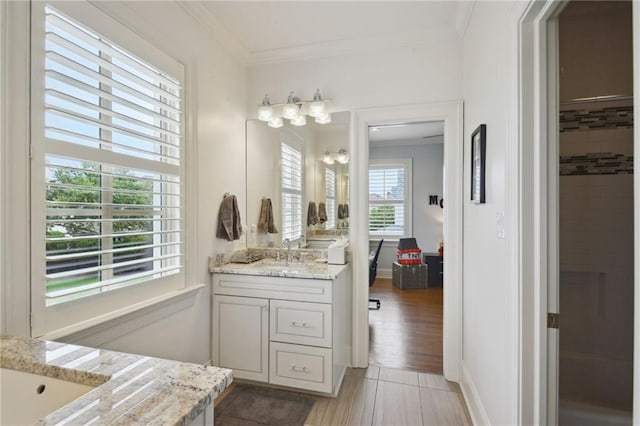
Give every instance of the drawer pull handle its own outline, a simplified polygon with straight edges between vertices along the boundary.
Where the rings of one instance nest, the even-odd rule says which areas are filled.
[[[300,367],[293,365],[290,368],[290,370],[296,372],[300,372],[309,373],[310,371],[306,366]]]
[[[292,321],[291,324],[293,327],[308,328],[309,328],[308,324],[306,322],[302,322]]]

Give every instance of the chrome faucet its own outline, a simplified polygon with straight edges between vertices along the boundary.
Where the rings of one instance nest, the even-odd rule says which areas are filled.
[[[282,243],[281,248],[284,248],[286,244],[287,252],[286,264],[287,266],[290,264],[291,260],[291,252],[290,250],[291,242],[289,238],[285,238]]]

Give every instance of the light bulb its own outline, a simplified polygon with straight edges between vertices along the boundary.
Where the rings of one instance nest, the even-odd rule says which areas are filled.
[[[309,105],[309,115],[312,117],[317,118],[325,114],[325,104],[321,96],[319,89],[317,89],[314,95],[313,101]]]
[[[329,152],[328,150],[324,155],[323,160],[324,163],[328,165],[330,165],[334,164],[334,161]]]
[[[278,117],[274,117],[268,122],[268,126],[274,128],[279,128],[283,126],[283,122],[282,118]]]
[[[328,113],[324,113],[324,114],[320,116],[315,118],[315,122],[319,124],[326,124],[331,123],[331,115]]]
[[[299,115],[292,119],[291,119],[290,123],[295,126],[302,126],[306,125],[306,116],[304,115]]]
[[[345,149],[341,149],[338,154],[337,159],[338,162],[342,164],[347,164],[349,159],[348,156],[347,152]]]
[[[258,118],[259,120],[268,122],[272,119],[274,115],[274,111],[270,104],[269,96],[265,94],[265,96],[258,110]]]
[[[293,119],[297,117],[299,111],[299,107],[297,103],[297,99],[291,91],[288,97],[287,102],[283,107],[282,116],[286,119]]]

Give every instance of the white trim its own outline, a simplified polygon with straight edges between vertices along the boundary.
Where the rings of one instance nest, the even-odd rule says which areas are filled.
[[[634,125],[634,259],[634,307],[635,311],[634,315],[635,319],[634,324],[634,376],[633,381],[634,385],[633,396],[633,425],[640,425],[640,337],[640,293],[640,249],[640,215],[638,214],[640,208],[640,130],[637,119]],[[640,5],[636,0],[632,4],[633,12],[633,40],[632,44],[634,47],[633,67],[634,103],[634,111],[640,111]]]
[[[547,139],[547,157],[546,161],[547,179],[547,269],[547,311],[559,313],[559,175],[559,130],[556,117],[559,117],[559,71],[560,67],[558,43],[558,26],[557,15],[559,7],[549,19],[546,24],[546,46],[547,50],[546,59],[547,129],[545,134]],[[558,420],[558,409],[559,387],[558,375],[559,363],[559,333],[557,329],[547,329],[547,418],[546,422],[547,426],[557,426]]]
[[[460,383],[462,394],[471,418],[471,423],[474,425],[490,425],[491,422],[477,390],[470,374],[463,360],[461,364],[462,378]]]
[[[350,182],[351,206],[351,217],[363,218],[367,217],[368,207],[368,178],[369,150],[368,129],[370,125],[381,125],[402,122],[444,121],[445,142],[444,147],[444,161],[446,174],[444,193],[446,198],[444,227],[445,241],[451,261],[445,262],[443,341],[443,365],[444,375],[449,381],[460,381],[460,371],[462,340],[461,300],[462,296],[462,243],[463,169],[462,144],[463,108],[462,101],[445,102],[358,110],[353,115],[349,150],[353,153],[350,165]],[[350,229],[350,237],[353,243],[352,250],[354,294],[353,331],[353,367],[364,367],[368,366],[368,345],[369,341],[368,318],[368,257],[369,247],[368,220],[353,220]]]
[[[200,284],[164,294],[158,297],[102,315],[44,335],[40,338],[47,340],[63,340],[68,343],[76,343],[88,346],[99,347],[110,341],[150,324],[154,323],[161,319],[192,306],[197,292],[206,287],[206,284]]]
[[[6,87],[6,63],[7,44],[6,42],[8,34],[7,29],[7,2],[0,2],[0,182],[6,182],[6,177],[5,173],[6,167],[6,161],[5,146],[7,139],[7,132],[5,116],[7,110]],[[6,300],[5,287],[6,282],[5,271],[5,259],[4,255],[5,251],[6,239],[0,239],[0,305]],[[4,222],[5,217],[4,206],[6,206],[5,188],[4,185],[0,185],[0,235],[5,235],[6,226]],[[7,320],[7,311],[2,305],[2,313],[0,313],[0,334],[7,334],[6,328]]]
[[[377,277],[380,278],[387,279],[391,279],[392,277],[392,269],[390,268],[378,268],[377,271]]]
[[[2,129],[3,144],[3,173],[0,180],[3,196],[12,203],[0,203],[0,208],[3,209],[2,238],[5,244],[10,244],[10,251],[7,246],[3,256],[3,298],[1,302],[5,322],[2,331],[12,335],[30,336],[30,296],[29,292],[30,272],[29,262],[30,256],[29,244],[30,234],[28,215],[30,202],[29,195],[29,143],[9,143],[9,141],[29,141],[29,77],[30,55],[24,53],[30,51],[30,2],[5,2],[7,13],[1,26],[8,40],[3,53],[5,62],[2,71],[2,77],[6,83],[3,101],[12,107],[5,109],[3,119],[7,127]]]

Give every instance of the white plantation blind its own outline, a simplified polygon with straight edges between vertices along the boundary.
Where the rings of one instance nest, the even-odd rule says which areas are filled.
[[[327,229],[331,229],[336,227],[336,174],[334,170],[326,166],[325,171],[325,197],[327,218],[326,227]]]
[[[281,204],[282,226],[282,239],[287,238],[291,240],[299,238],[302,234],[303,230],[302,225],[302,212],[303,166],[304,164],[302,150],[294,147],[282,141],[281,146]]]
[[[372,160],[369,165],[369,232],[371,236],[407,236],[411,234],[410,226],[411,222],[410,218],[411,210],[410,204],[411,194],[411,159],[400,159],[398,160],[386,160],[382,161]]]
[[[43,198],[33,203],[43,203],[46,220],[43,244],[34,247],[34,252],[44,252],[45,282],[47,305],[182,273],[183,264],[183,145],[184,141],[183,86],[180,76],[173,76],[126,51],[126,47],[114,44],[107,38],[46,5],[43,47],[44,83],[42,128],[33,128],[42,144],[36,151],[41,154],[44,172],[35,171],[33,185],[44,185]]]

